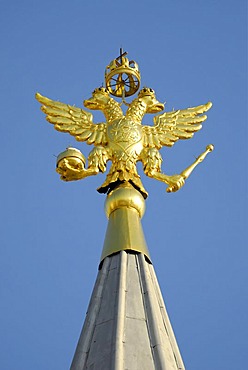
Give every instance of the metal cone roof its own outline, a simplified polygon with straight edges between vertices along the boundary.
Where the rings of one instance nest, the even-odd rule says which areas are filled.
[[[182,361],[156,277],[153,266],[142,253],[122,251],[105,258],[99,271],[82,331],[70,370],[178,370],[185,369]]]

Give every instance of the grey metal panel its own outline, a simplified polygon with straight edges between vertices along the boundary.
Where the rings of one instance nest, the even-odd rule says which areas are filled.
[[[126,298],[126,316],[132,318],[136,318],[142,320],[146,320],[143,302],[143,296],[140,278],[138,269],[137,260],[137,254],[129,254],[128,257],[127,275]]]
[[[113,270],[109,270],[106,278],[104,287],[102,291],[101,303],[99,311],[97,320],[97,324],[113,319],[114,319],[115,313],[115,305],[110,303],[114,303],[116,300],[116,296],[118,293],[118,275],[116,271],[118,270],[114,269],[111,269]]]
[[[125,355],[124,357],[125,361],[125,366],[121,369],[136,370],[156,370],[151,349],[149,336],[148,334],[146,321],[137,319],[126,318],[125,327],[125,341],[124,345]]]
[[[118,268],[120,263],[119,259],[119,255],[117,254],[113,254],[110,259],[110,263],[109,270],[116,269]]]
[[[169,318],[163,298],[159,285],[154,269],[155,268],[151,265],[147,266],[149,267],[155,290],[155,292],[157,296],[157,300],[160,306],[160,308],[165,328],[166,328],[174,354],[177,365],[179,370],[185,370],[185,368],[183,362],[177,343],[171,323]]]
[[[112,350],[113,328],[115,324],[113,319],[111,320],[95,326],[94,333],[92,340],[89,354],[87,360],[85,369],[91,368],[95,370],[104,370],[111,369],[112,356],[111,355]]]
[[[112,259],[106,258],[104,265],[101,270],[98,274],[89,305],[84,324],[78,343],[71,367],[71,370],[82,370],[86,369],[86,364],[87,356],[91,346],[93,333],[94,333],[95,324],[97,319],[100,307],[102,298],[102,292],[104,288],[106,278],[111,260]]]
[[[154,283],[154,279],[152,279],[151,272],[149,268],[149,264],[145,260],[144,255],[139,255],[139,259],[141,275],[141,280],[143,285],[144,293],[145,309],[146,309],[151,345],[153,349],[154,359],[155,366],[156,370],[179,370],[176,362],[174,353],[168,333],[164,325],[163,319],[160,308],[160,303],[157,298]]]
[[[111,368],[108,370],[123,370],[124,361],[123,356],[124,329],[125,325],[125,307],[126,285],[126,276],[127,256],[126,252],[122,251],[118,254],[119,256],[119,270],[117,272],[119,279],[119,283],[117,291],[117,296],[116,294],[117,299],[115,303],[115,326],[113,336],[113,340],[112,347],[113,347]]]

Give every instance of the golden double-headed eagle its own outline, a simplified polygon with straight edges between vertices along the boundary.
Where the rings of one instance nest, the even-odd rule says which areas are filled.
[[[137,172],[136,163],[141,160],[145,175],[170,185],[166,188],[168,192],[179,190],[184,184],[185,180],[196,165],[212,150],[213,146],[208,146],[206,150],[189,168],[178,175],[167,175],[161,172],[162,157],[158,151],[164,146],[171,147],[180,139],[190,139],[202,126],[202,122],[206,120],[207,116],[202,114],[210,109],[211,103],[186,109],[163,113],[155,116],[153,126],[142,125],[142,119],[146,113],[158,113],[164,109],[164,105],[156,99],[154,90],[146,87],[140,90],[137,97],[129,104],[125,115],[120,104],[111,97],[108,88],[101,87],[94,90],[91,97],[83,102],[85,108],[102,111],[106,119],[103,123],[93,123],[93,117],[91,113],[80,108],[49,99],[37,93],[36,98],[42,105],[41,109],[46,115],[46,119],[53,124],[56,130],[69,133],[78,141],[85,141],[88,145],[95,145],[88,157],[88,166],[85,168],[85,158],[81,152],[69,147],[66,154],[62,153],[58,158],[57,170],[60,174],[62,180],[67,181],[77,180],[106,171],[107,161],[113,162],[105,181],[97,191],[107,193],[122,182],[130,182],[146,199],[147,193]]]

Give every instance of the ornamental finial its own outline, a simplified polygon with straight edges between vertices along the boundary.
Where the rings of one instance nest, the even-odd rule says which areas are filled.
[[[123,183],[129,183],[146,198],[148,194],[141,181],[136,165],[138,161],[142,162],[144,173],[149,177],[163,182],[168,185],[167,192],[176,192],[184,185],[185,181],[194,169],[213,149],[213,145],[209,145],[203,153],[198,157],[194,163],[179,174],[173,175],[167,175],[161,172],[162,157],[158,151],[164,146],[172,147],[179,139],[191,139],[195,132],[199,131],[207,117],[204,113],[208,111],[212,106],[211,102],[198,106],[180,110],[175,110],[156,115],[153,119],[153,125],[142,125],[142,120],[145,114],[162,112],[164,105],[156,99],[155,91],[149,87],[145,87],[139,91],[138,95],[129,105],[125,114],[121,108],[121,104],[114,100],[113,96],[123,99],[136,93],[140,85],[140,74],[137,63],[126,58],[127,53],[120,49],[120,56],[113,60],[106,68],[105,77],[106,87],[97,88],[93,91],[92,96],[84,101],[84,106],[89,109],[102,111],[106,118],[106,122],[95,124],[91,113],[80,108],[49,99],[37,93],[36,98],[42,105],[41,110],[47,115],[47,119],[58,131],[70,133],[78,141],[85,141],[88,145],[95,145],[88,157],[88,165],[86,169],[86,158],[79,150],[71,147],[59,155],[57,161],[57,170],[63,181],[74,181],[106,171],[108,161],[113,162],[105,181],[97,190],[101,193],[108,193]]]

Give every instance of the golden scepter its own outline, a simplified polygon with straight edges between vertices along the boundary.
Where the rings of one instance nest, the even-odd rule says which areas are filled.
[[[194,162],[183,171],[182,171],[180,175],[182,176],[185,181],[190,175],[196,166],[204,160],[208,153],[212,152],[214,148],[214,145],[210,144],[206,147],[206,150],[198,156]],[[174,187],[173,186],[169,186],[166,190],[168,193],[173,191],[174,189]]]

